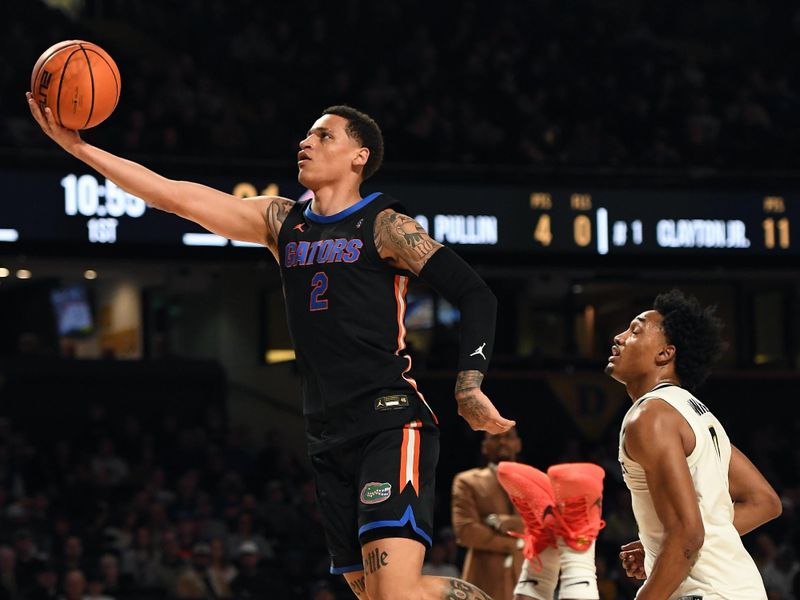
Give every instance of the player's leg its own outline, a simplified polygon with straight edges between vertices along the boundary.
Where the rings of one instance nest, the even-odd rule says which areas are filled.
[[[420,575],[425,554],[425,545],[419,541],[407,538],[380,538],[363,545],[363,560],[365,568],[366,586],[369,600],[492,600],[489,596],[471,584],[455,578]]]
[[[360,600],[369,600],[366,590],[365,575],[364,570],[352,572],[343,574],[345,579],[353,592]]]
[[[556,499],[559,525],[557,529],[561,571],[559,594],[559,600],[595,600],[599,598],[595,558],[595,541],[604,523],[601,518],[604,470],[597,465],[590,463],[568,463],[551,466],[548,471]]]
[[[553,600],[555,590],[559,580],[560,560],[558,549],[552,547],[548,547],[536,556],[536,560],[532,561],[527,559],[524,561],[518,582],[514,590],[514,600]]]
[[[380,432],[371,437],[362,447],[358,501],[359,537],[361,544],[366,587],[369,600],[417,600],[430,599],[490,600],[488,596],[470,584],[455,579],[422,576],[421,572],[426,548],[432,544],[435,483],[435,474],[439,453],[439,431],[427,411],[420,411],[404,427]]]
[[[514,462],[501,462],[498,466],[498,480],[509,496],[525,522],[524,547],[525,560],[515,591],[515,600],[552,600],[558,581],[560,566],[560,560],[555,537],[555,498],[550,480],[544,472],[531,466]]]
[[[561,571],[559,593],[559,600],[598,600],[600,596],[597,581],[595,557],[595,545],[593,541],[588,549],[579,551],[559,540],[559,551],[561,562]]]
[[[317,503],[319,507],[321,520],[331,560],[330,573],[343,575],[356,596],[361,600],[367,600],[363,567],[361,559],[361,549],[355,532],[358,526],[355,504],[358,500],[358,491],[356,487],[358,462],[359,462],[358,448],[346,447],[311,456],[310,460],[316,488]]]

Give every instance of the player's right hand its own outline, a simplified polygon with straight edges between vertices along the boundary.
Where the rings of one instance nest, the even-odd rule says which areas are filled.
[[[68,129],[61,126],[57,123],[51,110],[48,106],[43,112],[33,97],[32,92],[26,92],[26,96],[30,110],[34,118],[44,132],[59,145],[70,153],[72,146],[82,141],[77,131]]]
[[[638,540],[621,546],[621,551],[619,555],[622,565],[628,577],[640,580],[644,580],[647,576],[645,571],[644,562],[644,550],[641,541]]]
[[[492,434],[503,433],[516,425],[515,421],[502,417],[491,401],[477,386],[457,394],[458,414],[465,419],[473,430],[482,430]]]

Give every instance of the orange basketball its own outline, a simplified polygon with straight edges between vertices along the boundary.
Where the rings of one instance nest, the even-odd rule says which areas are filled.
[[[68,40],[53,45],[40,56],[33,69],[31,77],[31,91],[35,100],[41,108],[50,107],[57,122],[69,129],[86,129],[96,126],[110,116],[117,105],[120,96],[121,80],[119,71],[113,59],[101,48],[93,43],[80,40]]]

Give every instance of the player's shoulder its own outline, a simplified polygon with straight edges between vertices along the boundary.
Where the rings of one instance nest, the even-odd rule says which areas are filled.
[[[665,427],[679,423],[683,418],[680,412],[666,399],[657,394],[638,400],[626,425],[626,434],[637,433],[647,436],[656,435]]]

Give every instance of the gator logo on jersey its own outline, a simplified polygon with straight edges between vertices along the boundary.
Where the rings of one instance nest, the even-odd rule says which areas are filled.
[[[360,498],[361,502],[368,505],[375,504],[385,501],[391,496],[391,484],[387,482],[383,483],[374,482],[370,482],[365,484],[361,491]]]
[[[317,264],[340,263],[353,263],[359,260],[363,243],[362,239],[352,239],[339,238],[321,240],[310,242],[306,241],[288,242],[285,247],[284,266],[288,268]]]

